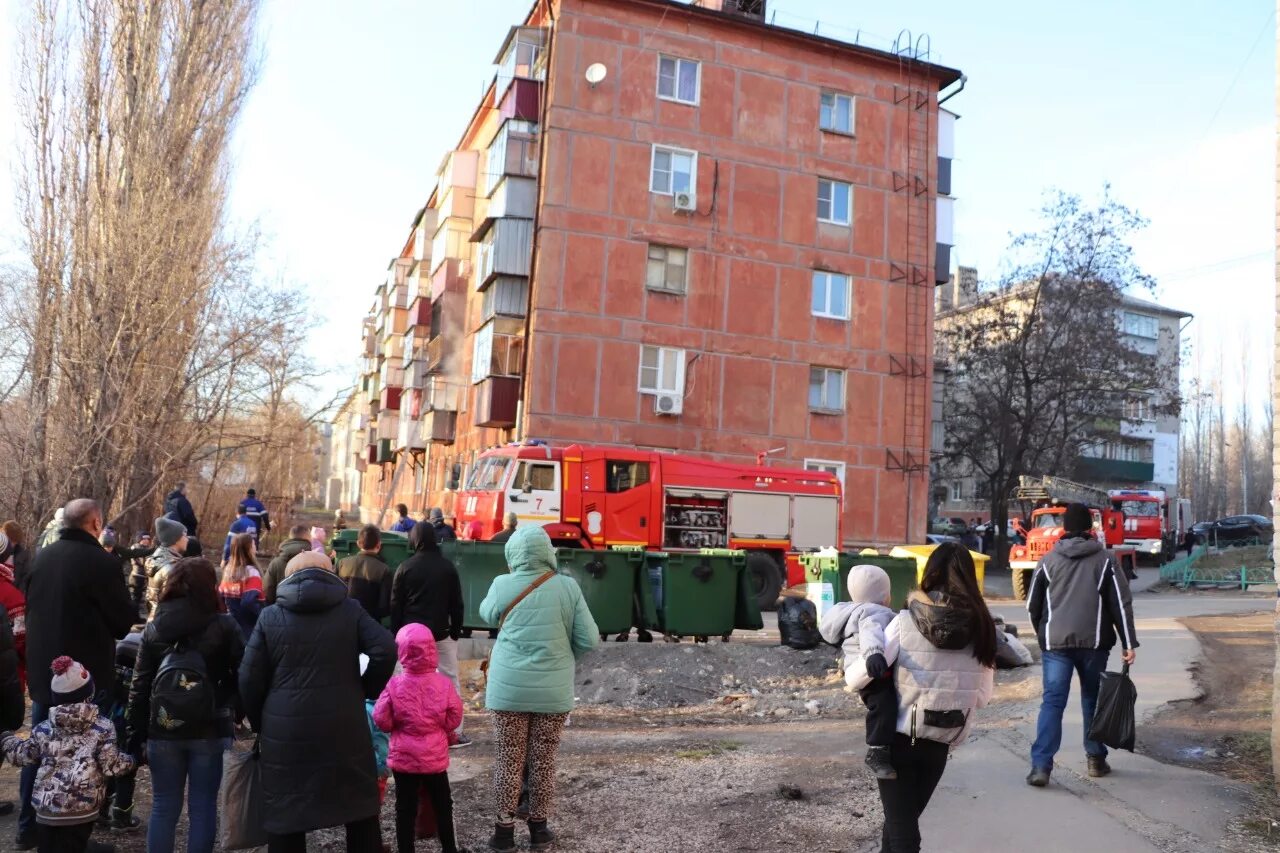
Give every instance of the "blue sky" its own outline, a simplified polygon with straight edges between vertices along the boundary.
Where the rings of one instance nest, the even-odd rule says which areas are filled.
[[[1214,360],[1221,345],[1228,365],[1254,364],[1254,395],[1264,395],[1272,324],[1275,103],[1274,5],[1268,0],[1163,3],[1152,0],[1084,0],[1071,4],[918,0],[874,4],[832,0],[779,0],[769,5],[788,24],[860,30],[872,45],[890,44],[901,29],[929,35],[935,59],[968,73],[968,87],[947,105],[959,112],[955,172],[957,260],[993,275],[1010,232],[1026,228],[1046,189],[1055,187],[1095,197],[1109,181],[1115,196],[1147,215],[1152,224],[1136,241],[1141,263],[1160,280],[1159,298],[1198,315],[1188,332]],[[490,62],[508,27],[524,15],[532,0],[379,0],[356,4],[334,0],[265,0],[263,72],[236,135],[233,210],[238,222],[256,222],[264,234],[263,276],[294,281],[310,289],[316,357],[344,376],[354,372],[361,316],[427,195],[444,152],[454,145],[493,71]],[[14,250],[10,171],[12,62],[0,60],[0,206],[0,253]],[[17,0],[0,0],[4,30],[0,57],[11,56]]]

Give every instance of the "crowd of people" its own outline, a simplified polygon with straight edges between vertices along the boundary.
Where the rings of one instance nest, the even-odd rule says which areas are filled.
[[[124,832],[142,826],[133,804],[137,769],[149,766],[152,799],[145,832],[148,853],[173,852],[183,808],[188,816],[185,850],[209,853],[217,843],[224,756],[237,738],[251,742],[259,770],[262,829],[270,853],[306,850],[309,831],[342,826],[350,852],[382,853],[379,817],[390,779],[394,780],[395,843],[400,853],[414,851],[422,803],[428,803],[443,853],[461,852],[448,774],[450,751],[467,745],[456,650],[465,612],[458,571],[440,550],[443,518],[431,513],[408,528],[409,557],[393,571],[380,557],[384,534],[373,524],[358,529],[358,552],[335,563],[306,525],[295,525],[265,568],[259,568],[257,521],[230,532],[220,567],[199,553],[195,518],[179,486],[149,535],[122,549],[93,500],[74,499],[59,512],[56,535],[28,551],[21,530],[6,524],[0,545],[0,755],[21,768],[17,850],[81,852],[110,847],[90,838],[96,827]],[[980,592],[970,551],[957,542],[935,548],[904,611],[889,609],[890,578],[874,566],[854,566],[848,577],[849,601],[827,610],[820,627],[825,640],[842,648],[846,681],[866,706],[867,764],[876,779],[884,812],[883,853],[920,851],[920,817],[945,771],[948,756],[968,738],[975,712],[991,699],[998,630]],[[531,850],[549,848],[559,740],[574,703],[574,664],[600,637],[577,582],[557,571],[555,549],[543,528],[509,521],[501,535],[509,573],[494,580],[478,611],[498,632],[488,661],[485,702],[494,730],[491,851],[517,850],[516,824],[526,822]],[[1087,739],[1101,673],[1117,640],[1129,665],[1138,646],[1127,580],[1092,536],[1088,510],[1073,504],[1065,513],[1065,535],[1034,575],[1028,607],[1043,653],[1044,693],[1027,783],[1038,788],[1049,784],[1073,673],[1080,679],[1089,774],[1109,774],[1105,746]],[[30,734],[12,734],[25,722],[25,694],[30,696]]]

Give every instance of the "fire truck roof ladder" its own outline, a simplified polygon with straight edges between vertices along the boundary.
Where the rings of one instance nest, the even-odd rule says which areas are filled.
[[[1037,502],[1045,501],[1079,503],[1095,507],[1107,507],[1111,503],[1107,491],[1058,477],[1050,476],[1037,477],[1024,475],[1019,478],[1019,484],[1014,496],[1018,500]]]

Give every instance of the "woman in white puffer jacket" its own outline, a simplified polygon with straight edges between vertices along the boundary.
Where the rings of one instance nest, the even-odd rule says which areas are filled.
[[[898,725],[890,756],[898,778],[877,780],[885,816],[882,853],[918,853],[921,843],[919,820],[945,770],[948,754],[965,740],[971,728],[973,711],[986,705],[992,696],[997,642],[995,624],[978,588],[973,561],[967,549],[957,543],[944,543],[930,555],[919,588],[908,600],[908,609],[900,613],[886,629],[886,659],[895,664],[895,683],[898,695]]]

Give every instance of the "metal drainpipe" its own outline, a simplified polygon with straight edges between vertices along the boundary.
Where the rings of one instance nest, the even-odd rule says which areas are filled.
[[[963,91],[967,82],[967,75],[962,74],[960,78],[958,88],[938,100],[937,105],[940,106],[948,100]]]
[[[541,94],[539,126],[538,185],[532,229],[528,298],[524,328],[524,347],[522,355],[521,382],[521,391],[517,406],[517,420],[514,439],[519,442],[525,439],[524,418],[528,408],[529,381],[528,376],[531,348],[531,324],[534,299],[534,286],[538,253],[540,222],[546,165],[548,128],[546,122],[553,69],[556,32],[556,21],[553,6],[555,0],[546,0],[547,13],[550,23],[547,45],[546,77]]]

